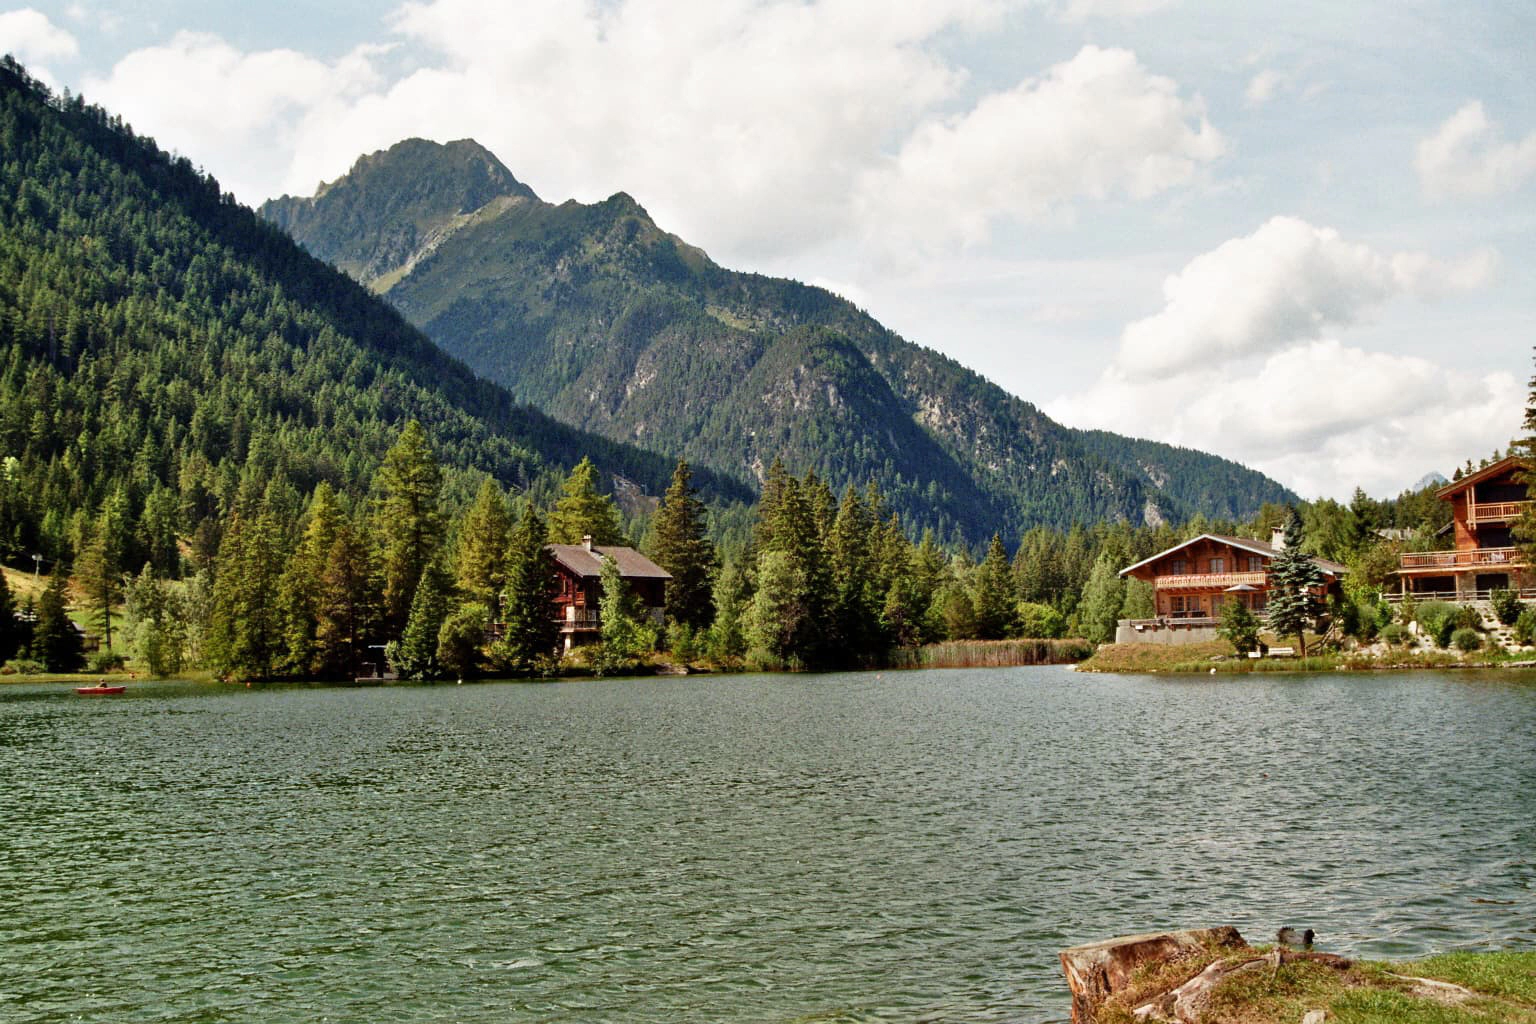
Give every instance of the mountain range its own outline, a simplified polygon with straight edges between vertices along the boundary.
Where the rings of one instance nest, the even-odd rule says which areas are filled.
[[[935,527],[944,538],[977,541],[1000,529],[1007,537],[1039,523],[1059,526],[1119,518],[1135,522],[1249,516],[1264,502],[1293,502],[1297,496],[1264,475],[1210,454],[1098,431],[1069,429],[952,359],[897,336],[853,304],[819,287],[721,267],[702,251],[660,228],[639,203],[623,192],[595,204],[545,202],[485,148],[470,140],[440,144],[413,138],[358,160],[349,173],[307,197],[282,197],[262,205],[260,215],[384,298],[450,354],[512,394],[572,426],[760,483],[775,457],[797,472],[813,470],[838,489],[874,479],[909,523]]]

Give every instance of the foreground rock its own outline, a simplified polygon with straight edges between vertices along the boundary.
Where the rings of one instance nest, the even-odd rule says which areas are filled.
[[[1235,928],[1225,926],[1217,928],[1188,930],[1121,937],[1062,950],[1060,958],[1072,996],[1072,1021],[1076,1024],[1093,1024],[1098,1010],[1109,997],[1129,989],[1135,972],[1146,966],[1199,955],[1214,949],[1242,949],[1248,946]]]

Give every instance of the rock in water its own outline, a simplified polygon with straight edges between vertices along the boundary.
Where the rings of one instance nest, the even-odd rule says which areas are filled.
[[[1072,994],[1072,1021],[1076,1024],[1093,1024],[1097,1010],[1108,997],[1127,988],[1136,969],[1146,963],[1169,959],[1187,953],[1195,953],[1212,946],[1241,948],[1247,945],[1234,927],[1225,926],[1217,928],[1189,930],[1121,937],[1071,948],[1060,952],[1062,967]]]

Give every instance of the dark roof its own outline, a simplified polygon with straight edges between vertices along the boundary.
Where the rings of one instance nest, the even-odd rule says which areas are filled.
[[[1280,552],[1267,542],[1244,538],[1203,533],[1121,570],[1119,574],[1123,575],[1204,539],[1216,541],[1272,559]],[[1326,572],[1335,575],[1341,575],[1348,572],[1347,566],[1314,555],[1311,560]]]
[[[579,576],[587,578],[596,578],[600,576],[603,556],[613,558],[623,579],[672,579],[671,575],[634,549],[627,547],[594,545],[589,549],[585,544],[550,544],[545,548],[560,565]]]
[[[1516,471],[1522,469],[1521,460],[1518,456],[1507,456],[1478,471],[1469,474],[1440,488],[1436,493],[1437,498],[1446,499],[1475,484],[1510,471]]]

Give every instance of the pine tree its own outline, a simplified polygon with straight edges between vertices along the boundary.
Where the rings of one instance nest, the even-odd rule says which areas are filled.
[[[1125,583],[1118,575],[1118,567],[1123,560],[1106,548],[1094,562],[1079,605],[1079,621],[1084,637],[1094,644],[1105,643],[1113,640],[1125,599]]]
[[[1009,635],[1013,625],[1013,611],[1015,603],[1012,572],[1000,535],[993,534],[987,554],[976,571],[974,601],[977,636],[982,639],[1001,639]]]
[[[158,576],[152,563],[146,563],[140,574],[131,580],[126,590],[124,632],[128,638],[128,647],[136,658],[145,664],[151,674],[162,678],[178,674],[185,665],[190,618],[185,600]]]
[[[16,656],[20,647],[22,635],[21,623],[18,619],[13,596],[4,573],[0,571],[0,664]]]
[[[390,630],[397,635],[406,625],[418,582],[436,551],[442,534],[442,517],[439,506],[441,472],[420,422],[411,420],[387,454],[377,476],[382,495],[375,527],[380,540],[385,620]]]
[[[707,534],[707,509],[691,485],[692,472],[687,462],[680,459],[653,523],[655,561],[673,577],[666,586],[666,611],[669,619],[696,629],[708,628],[713,618],[714,610],[711,589],[718,561],[715,549]]]
[[[382,598],[368,547],[360,538],[357,528],[340,521],[326,559],[317,596],[315,635],[314,671],[324,678],[352,678],[365,659],[370,640],[377,629],[382,611]]]
[[[474,503],[467,512],[460,527],[454,565],[455,579],[460,590],[472,601],[487,605],[493,612],[499,605],[500,595],[506,584],[505,561],[511,533],[511,517],[504,494],[495,481],[488,478],[482,485]]]
[[[830,570],[832,626],[831,643],[847,663],[867,663],[885,651],[879,627],[879,615],[883,608],[884,592],[874,590],[878,582],[878,569],[871,544],[875,526],[868,507],[856,490],[850,487],[846,490],[829,531],[826,555]]]
[[[439,632],[436,656],[439,664],[446,674],[462,679],[475,677],[480,671],[485,634],[491,620],[490,610],[483,603],[471,602],[462,606],[445,620]]]
[[[604,555],[601,566],[600,577],[599,615],[601,627],[601,642],[592,660],[599,675],[633,667],[640,657],[655,645],[655,633],[641,624],[638,602],[623,579],[617,564],[613,558]]]
[[[713,595],[714,618],[709,630],[706,645],[710,657],[720,665],[733,665],[746,653],[747,647],[742,620],[748,609],[751,598],[748,579],[738,566],[730,564],[720,573],[715,585]]]
[[[400,639],[387,645],[386,658],[400,678],[419,681],[439,678],[442,671],[437,659],[440,632],[451,611],[449,585],[445,570],[434,562],[425,569],[417,585],[406,627]]]
[[[303,535],[295,551],[286,564],[279,583],[277,602],[281,618],[285,650],[278,667],[284,674],[305,676],[319,671],[318,645],[316,640],[324,575],[328,558],[341,522],[341,513],[330,485],[322,481],[313,493]]]
[[[1268,568],[1269,584],[1267,611],[1268,625],[1278,635],[1296,635],[1301,656],[1306,657],[1305,630],[1314,626],[1325,606],[1320,594],[1326,580],[1322,571],[1302,548],[1305,538],[1301,517],[1293,510],[1284,526],[1284,547],[1271,561]]]
[[[86,599],[86,604],[102,631],[103,648],[112,648],[112,609],[122,600],[122,583],[121,550],[114,546],[121,541],[120,533],[113,521],[113,515],[105,511],[98,517],[76,564],[76,580]]]
[[[572,471],[562,487],[562,494],[550,516],[548,530],[551,543],[577,544],[590,535],[595,545],[621,545],[625,540],[617,511],[610,497],[598,491],[596,467],[585,456]]]
[[[271,678],[283,653],[282,622],[277,603],[277,591],[283,559],[276,521],[264,508],[248,520],[237,512],[232,518],[216,565],[207,653],[213,667],[228,676],[255,680]]]
[[[546,547],[546,526],[531,502],[526,504],[513,532],[507,555],[507,583],[503,598],[503,636],[492,651],[499,663],[516,672],[529,672],[554,653],[559,639],[559,624],[555,621],[551,599],[553,568]]]
[[[55,568],[37,606],[37,619],[31,647],[33,657],[42,662],[49,672],[76,672],[84,668],[83,640],[67,613],[64,575]]]

